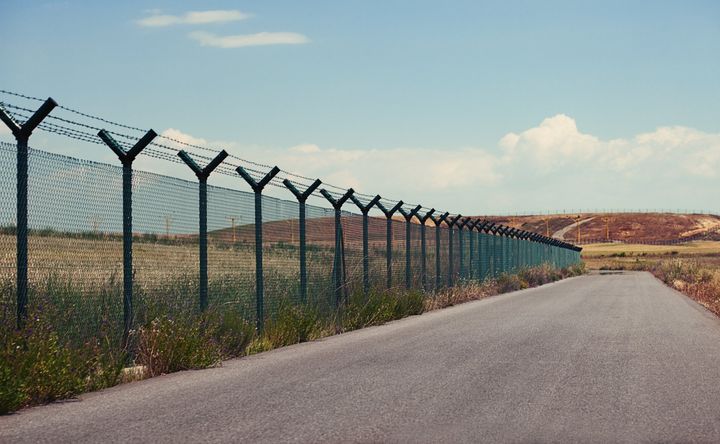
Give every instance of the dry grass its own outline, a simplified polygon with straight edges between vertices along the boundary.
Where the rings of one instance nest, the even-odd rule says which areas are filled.
[[[714,241],[696,241],[682,244],[670,245],[650,245],[617,243],[611,244],[591,244],[583,247],[582,257],[589,269],[644,269],[651,265],[673,258],[694,259],[706,262],[720,261],[720,242]]]
[[[672,245],[655,245],[612,243],[593,244],[583,245],[582,258],[590,258],[616,255],[624,253],[627,256],[652,255],[697,255],[720,254],[720,241],[697,241],[680,244]]]

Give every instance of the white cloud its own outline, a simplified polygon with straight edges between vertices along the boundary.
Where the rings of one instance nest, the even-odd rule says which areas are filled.
[[[319,152],[322,150],[317,145],[313,144],[302,144],[290,148],[289,151],[293,152],[304,153],[314,153]]]
[[[649,165],[664,164],[667,169],[682,167],[689,173],[708,176],[713,175],[720,158],[720,134],[708,134],[692,128],[677,126],[660,127],[651,132],[639,134],[632,138],[626,139],[602,140],[595,136],[583,133],[578,130],[575,120],[562,114],[542,120],[539,126],[528,129],[519,134],[509,133],[498,142],[503,154],[500,160],[509,168],[516,168],[518,164],[529,163],[535,167],[536,173],[549,174],[566,167],[621,172],[628,172],[638,169],[647,169]]]
[[[599,149],[599,142],[596,137],[579,132],[575,120],[563,114],[544,119],[539,126],[526,130],[519,134],[509,133],[502,138],[499,143],[500,147],[504,149],[506,158],[510,160],[516,160],[521,157],[532,160],[541,168],[546,171],[563,165],[574,160],[587,159],[593,156]]]
[[[188,143],[218,149],[223,148],[244,158],[271,165],[345,188],[353,187],[359,192],[414,202],[469,214],[484,214],[509,210],[562,209],[583,207],[630,208],[663,208],[688,205],[705,208],[714,201],[707,181],[720,176],[720,134],[704,132],[687,127],[669,126],[628,138],[605,140],[581,132],[572,117],[558,115],[543,120],[538,126],[503,136],[495,147],[450,147],[443,149],[392,148],[382,149],[340,149],[307,143],[286,147],[249,146],[219,141],[208,141],[171,128],[163,131],[163,135]],[[190,170],[183,165],[146,158],[144,169],[195,180]],[[210,180],[216,184],[246,190],[246,184],[234,176],[215,175]],[[288,198],[286,190],[270,186],[267,192],[277,197]],[[184,146],[164,140],[164,144],[180,149]]]
[[[169,145],[177,148],[182,150],[182,144],[189,144],[201,146],[206,146],[208,143],[206,139],[194,137],[179,130],[173,128],[169,128],[165,130],[159,135],[175,140],[173,141],[167,140],[163,140],[163,144]],[[182,142],[180,143],[173,142],[175,141]]]
[[[286,44],[304,44],[309,42],[308,38],[301,34],[289,32],[264,32],[253,34],[220,36],[209,32],[197,31],[189,34],[189,37],[197,41],[203,46],[208,46],[222,48],[234,48],[252,46]]]
[[[150,10],[151,15],[147,17],[137,20],[137,24],[144,27],[165,27],[175,25],[181,25],[185,24],[194,25],[204,24],[223,23],[247,19],[251,15],[237,10],[218,10],[196,11],[191,11],[181,15],[166,15],[160,14],[158,10]]]

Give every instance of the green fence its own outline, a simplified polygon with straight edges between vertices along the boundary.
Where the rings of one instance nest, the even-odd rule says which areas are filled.
[[[394,287],[431,291],[472,281],[479,281],[541,264],[562,268],[580,262],[579,248],[544,236],[474,218],[467,218],[339,188],[262,165],[186,143],[56,106],[48,99],[39,112],[14,103],[0,102],[0,115],[16,137],[18,144],[0,143],[0,306],[3,328],[16,328],[29,316],[42,317],[71,339],[81,341],[103,329],[125,333],[159,314],[172,316],[205,310],[237,310],[261,329],[266,319],[273,316],[282,304],[312,304],[326,311],[337,310],[351,294]],[[117,164],[99,163],[27,147],[31,129],[50,132],[117,154]],[[178,168],[191,168],[198,180],[184,180],[135,168],[133,161],[138,156],[149,156]],[[234,176],[236,188],[208,184],[208,179],[219,175]],[[287,199],[268,196],[267,187],[286,194]]]

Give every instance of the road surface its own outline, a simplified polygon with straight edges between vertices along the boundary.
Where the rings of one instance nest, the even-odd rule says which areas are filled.
[[[371,328],[224,363],[221,368],[178,373],[82,396],[78,400],[30,409],[0,419],[0,442],[345,442],[720,442],[720,321],[702,308],[645,273],[586,276],[462,305]]]

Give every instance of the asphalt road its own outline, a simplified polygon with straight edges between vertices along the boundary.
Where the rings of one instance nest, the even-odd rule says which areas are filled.
[[[0,419],[0,442],[11,442],[335,442],[720,442],[720,321],[693,302],[643,272],[617,275],[588,276],[453,307],[381,326],[224,363],[221,368],[178,373],[82,396],[79,400],[30,409]]]

